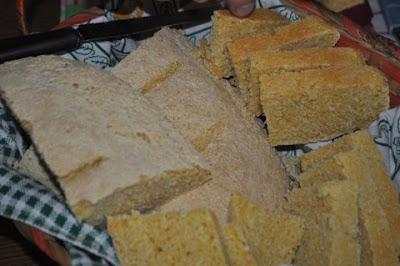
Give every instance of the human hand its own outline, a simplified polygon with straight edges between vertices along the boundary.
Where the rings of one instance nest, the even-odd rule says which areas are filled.
[[[229,10],[230,10],[232,14],[238,17],[244,17],[250,15],[251,13],[255,8],[255,0],[225,0]],[[194,2],[200,3],[204,3],[210,0],[194,0]]]
[[[238,17],[244,17],[250,15],[255,8],[255,0],[226,0],[228,8],[231,12],[234,15]]]

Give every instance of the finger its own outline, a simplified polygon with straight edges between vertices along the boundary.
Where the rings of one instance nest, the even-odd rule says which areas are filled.
[[[228,7],[232,14],[239,17],[243,17],[247,16],[251,14],[255,7],[255,0],[226,0],[227,2]]]
[[[204,3],[208,1],[209,0],[193,0],[194,2],[202,4],[200,3]]]

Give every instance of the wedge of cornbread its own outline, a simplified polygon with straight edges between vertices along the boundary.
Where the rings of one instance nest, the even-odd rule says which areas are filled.
[[[267,119],[270,143],[274,146],[307,143],[331,139],[359,128],[364,128],[377,118],[380,113],[388,108],[389,101],[388,92],[388,84],[383,74],[375,68],[365,65],[353,65],[351,66],[338,66],[295,72],[283,72],[276,74],[265,74],[260,76],[260,99],[262,107]]]
[[[329,181],[316,186],[298,189],[288,194],[288,203],[286,207],[289,211],[301,216],[305,219],[305,232],[299,249],[296,254],[295,265],[308,265],[312,266],[327,265],[360,265],[360,250],[358,222],[358,188],[356,182],[348,181]]]
[[[241,37],[264,31],[273,32],[274,29],[281,26],[289,24],[289,21],[285,18],[267,9],[257,9],[249,16],[245,18],[239,18],[234,16],[227,10],[216,11],[212,17],[212,29],[210,38],[208,43],[208,47],[206,47],[204,57],[206,63],[213,74],[220,78],[231,75],[231,68],[226,51],[226,44],[231,41]]]
[[[229,213],[229,222],[239,225],[248,242],[258,265],[275,265],[289,263],[294,259],[295,253],[300,244],[304,231],[304,220],[297,216],[281,211],[271,209],[267,210],[255,205],[244,198],[239,193],[234,193],[231,199]]]
[[[321,3],[326,7],[331,10],[335,12],[340,12],[344,10],[355,6],[360,4],[364,3],[364,0],[320,0]]]
[[[278,158],[266,139],[266,135],[251,117],[242,115],[226,86],[212,77],[202,63],[190,53],[194,52],[181,32],[169,29],[163,29],[152,38],[144,41],[142,45],[133,53],[127,57],[112,70],[115,75],[129,82],[132,86],[132,90],[144,88],[150,83],[155,84],[152,89],[143,91],[145,96],[160,107],[167,118],[174,124],[177,129],[203,156],[211,166],[211,181],[195,190],[184,194],[168,202],[160,207],[158,211],[189,210],[196,208],[210,208],[221,222],[226,220],[231,191],[238,191],[260,206],[271,207],[281,206],[283,202],[287,184],[285,174]],[[176,71],[157,83],[153,82],[155,77],[177,61],[180,66]]]
[[[249,266],[256,266],[257,264],[251,252],[248,244],[242,231],[238,225],[234,224],[225,224],[222,229],[223,235],[223,240],[226,251],[229,259],[230,265],[235,266],[240,266],[244,265]]]
[[[362,56],[358,51],[350,48],[309,48],[305,49],[302,49],[290,51],[260,51],[255,53],[250,59],[250,69],[248,70],[250,74],[249,79],[246,83],[248,86],[249,96],[253,105],[258,105],[260,109],[261,107],[259,100],[260,99],[259,78],[261,74],[271,74],[289,71],[290,72],[300,71],[309,69],[322,68],[332,66],[360,64],[364,63]]]
[[[359,211],[361,254],[361,265],[398,265],[395,241],[396,237],[392,231],[384,209],[381,204],[379,197],[374,186],[374,180],[375,176],[372,176],[369,165],[371,164],[367,159],[361,155],[358,150],[355,149],[350,151],[338,153],[331,158],[323,161],[317,166],[306,171],[300,178],[300,182],[302,189],[307,187],[318,186],[327,181],[342,180],[348,180],[357,182],[359,189]],[[330,169],[336,169],[335,173]],[[392,204],[397,204],[397,201]]]
[[[67,203],[77,217],[93,224],[98,224],[103,221],[106,215],[128,212],[132,209],[148,210],[184,192],[204,184],[209,178],[208,166],[197,151],[188,143],[166,119],[161,116],[162,111],[139,93],[131,90],[129,85],[108,73],[87,65],[55,56],[41,56],[4,63],[0,67],[0,78],[1,96],[20,124],[30,136],[35,148],[50,173],[55,176],[65,195]]]
[[[238,39],[227,44],[228,53],[233,66],[235,78],[245,98],[248,94],[250,64],[249,59],[255,52],[262,50],[290,50],[315,47],[331,47],[335,45],[339,38],[339,33],[334,27],[330,25],[322,19],[316,16],[309,16],[299,21],[277,29],[274,34],[266,32]],[[249,102],[249,111],[257,115],[261,112],[259,106]],[[252,101],[252,96],[248,95],[249,101]]]
[[[206,210],[194,210],[187,213],[181,213],[175,212],[163,214],[150,215],[130,214],[132,215],[112,216],[107,218],[107,228],[112,238],[119,260],[123,266],[134,265],[172,265],[228,265],[228,263],[222,243],[220,238],[218,224],[216,223],[212,213]]]
[[[301,157],[301,165],[305,175],[309,172],[313,172],[318,171],[320,163],[326,160],[331,160],[336,154],[352,150],[357,150],[360,156],[366,159],[368,163],[368,168],[372,177],[373,187],[378,195],[380,204],[385,212],[396,247],[397,254],[400,254],[400,205],[398,202],[398,194],[387,172],[383,157],[367,130],[362,130],[339,139],[331,144],[328,145],[306,154]],[[337,170],[335,163],[331,163],[329,171],[333,173]],[[336,175],[340,177],[340,173]]]

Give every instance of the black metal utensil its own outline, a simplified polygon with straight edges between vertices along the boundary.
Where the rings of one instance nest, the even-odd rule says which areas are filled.
[[[81,25],[76,28],[67,28],[8,39],[0,40],[0,63],[25,57],[64,52],[70,51],[76,49],[86,42],[97,41],[101,41],[125,37],[144,32],[153,31],[165,26],[175,26],[187,24],[195,22],[201,22],[209,20],[213,12],[222,7],[203,8],[179,12],[169,15],[153,16],[94,24],[87,24]]]

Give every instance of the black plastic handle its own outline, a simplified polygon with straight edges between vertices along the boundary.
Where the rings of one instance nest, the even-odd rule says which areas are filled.
[[[35,56],[45,54],[50,54],[69,51],[77,49],[81,43],[81,39],[78,31],[72,28],[66,28],[64,29],[56,30],[48,32],[34,34],[8,39],[0,40],[0,63],[7,61],[18,59],[29,56]]]

